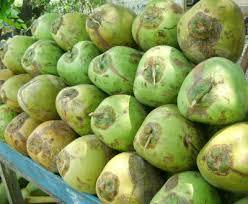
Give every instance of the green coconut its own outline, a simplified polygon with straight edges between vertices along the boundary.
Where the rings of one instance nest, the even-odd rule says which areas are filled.
[[[172,173],[181,171],[192,170],[196,165],[196,158],[200,150],[205,143],[205,141],[201,134],[201,132],[198,127],[181,116],[176,105],[165,105],[160,107],[153,110],[147,117],[138,131],[135,137],[134,142],[134,147],[137,153],[145,159],[150,163],[156,167],[161,169]]]
[[[91,39],[96,45],[100,50],[105,51],[112,47],[117,46],[126,46],[131,47],[136,46],[132,36],[132,24],[135,17],[135,13],[128,9],[120,6],[108,3],[101,6],[95,9],[91,15],[87,18],[86,25],[86,29]]]
[[[40,121],[45,121],[49,120],[58,119],[59,117],[57,113],[55,103],[56,97],[60,90],[64,88],[65,86],[64,82],[58,77],[57,76],[49,75],[41,75],[34,78],[26,84],[19,89],[18,94],[18,102],[21,108],[33,118]]]
[[[81,13],[73,12],[75,13],[68,13],[56,19],[56,20],[53,24],[51,29],[52,37],[61,48],[67,51],[73,48],[73,46],[77,43],[81,41],[89,40],[89,36],[87,32],[86,31],[86,20],[87,16]]]
[[[227,59],[218,57],[213,57],[201,63],[194,68],[186,78],[182,85],[178,95],[177,103],[181,114],[192,121],[215,125],[223,125],[232,123],[243,120],[246,116],[248,108],[247,97],[248,99],[248,85],[241,67],[238,65]]]
[[[0,90],[6,80],[8,79],[14,75],[13,72],[8,69],[0,69]],[[3,101],[0,94],[0,104],[4,103],[3,102]],[[1,59],[0,62],[1,64]]]
[[[48,13],[44,14],[34,21],[31,27],[31,31],[33,36],[38,39],[43,40],[52,40],[53,38],[52,39],[51,29],[53,24],[56,20],[56,19],[60,17],[60,15],[56,13]]]
[[[90,118],[89,114],[95,110],[101,102],[106,96],[106,95],[93,85],[84,84],[75,86],[66,88],[60,91],[56,99],[56,107],[59,114],[62,120],[66,121],[73,130],[82,136],[92,133],[90,122]]]
[[[67,84],[72,86],[82,84],[90,84],[91,82],[88,76],[88,70],[90,63],[96,56],[100,55],[100,51],[98,49],[92,42],[88,41],[81,41],[75,45],[71,51],[69,51],[62,56],[59,60],[57,66],[57,70],[61,78],[65,79],[64,80]]]
[[[97,179],[102,171],[104,167],[110,159],[114,156],[113,151],[101,142],[96,136],[92,135],[86,135],[75,140],[64,148],[58,155],[57,160],[57,165],[58,171],[62,177],[65,182],[76,190],[80,192],[84,192],[92,194],[96,194],[96,183]]]
[[[4,133],[7,126],[12,120],[12,119],[16,117],[17,113],[10,108],[6,105],[0,105],[0,142],[3,141],[4,141]]]
[[[63,52],[56,44],[54,41],[48,40],[39,40],[27,49],[22,59],[22,65],[26,72],[27,72],[33,75],[44,74],[49,74],[58,75],[57,68],[57,63],[60,57],[62,56]]]
[[[137,72],[134,83],[134,94],[137,99],[142,103],[149,106],[156,107],[167,104],[176,103],[178,93],[181,86],[184,80],[193,67],[184,55],[180,51],[175,48],[167,46],[157,46],[152,48],[144,54],[140,62],[138,67]]]
[[[24,112],[14,118],[8,125],[5,130],[4,135],[4,136],[6,143],[16,150],[24,155],[28,155],[26,147],[26,142],[28,138],[33,131],[40,123],[40,122],[30,117]]]
[[[29,81],[31,80],[31,76],[28,74],[19,74],[21,75],[16,75],[11,77],[7,80],[4,83],[1,87],[0,92],[0,96],[3,102],[9,106],[11,108],[17,112],[22,112],[22,111],[18,103],[17,96],[18,90],[25,84]]]
[[[95,135],[99,137],[102,141],[110,147],[117,150],[122,151],[128,151],[133,150],[133,140],[136,133],[146,116],[146,112],[144,107],[132,96],[126,95],[115,95],[107,98],[103,101],[101,103],[93,113],[91,113],[92,118],[91,119],[91,127]]]
[[[140,60],[142,56],[142,53],[132,48],[127,47],[123,46],[117,46],[108,50],[108,51],[92,60],[92,61],[89,67],[88,74],[90,79],[96,86],[104,91],[110,95],[121,94],[133,94],[133,85],[136,73],[137,68]]]
[[[2,61],[4,65],[5,66],[14,73],[17,74],[21,74],[26,72],[23,68],[21,62],[22,57],[24,54],[27,48],[31,46],[36,40],[34,38],[27,36],[14,36],[13,38],[9,38],[0,49],[2,49],[1,58]]]
[[[197,162],[198,168],[205,179],[211,184],[215,186],[224,190],[236,192],[248,192],[248,167],[246,163],[248,156],[248,123],[237,123],[221,130],[214,135],[211,139],[202,149],[199,154],[197,158]]]
[[[217,56],[226,58],[231,60],[235,62],[239,59],[242,53],[245,39],[245,27],[242,13],[240,8],[234,1],[230,0],[202,0],[183,15],[179,22],[177,34],[178,38],[178,42],[185,55],[189,58],[192,62],[199,63],[206,59]]]
[[[133,37],[136,42],[143,50],[147,50],[155,46],[160,45],[166,45],[174,47],[178,47],[177,36],[177,25],[183,13],[183,8],[171,0],[156,0],[150,2],[144,9],[136,18],[133,23],[132,30]]]
[[[110,160],[104,168],[96,183],[96,190],[98,197],[101,201],[103,203],[119,204],[123,203],[142,204],[149,204],[152,198],[156,192],[160,189],[163,184],[164,180],[160,175],[157,169],[151,166],[135,153],[125,153],[127,152],[119,154]]]
[[[39,125],[30,135],[27,140],[27,151],[29,156],[35,161],[40,164],[47,169],[52,172],[57,172],[56,162],[59,152],[66,146],[74,140],[75,140],[77,136],[75,132],[63,121],[59,120],[50,120],[52,121],[47,121]]]
[[[193,171],[187,171],[180,173],[176,174],[169,178],[165,184],[152,200],[150,204],[186,204],[191,203],[198,204],[202,203],[207,204],[221,204],[222,202],[220,197],[216,189],[207,183],[200,174],[199,172]]]

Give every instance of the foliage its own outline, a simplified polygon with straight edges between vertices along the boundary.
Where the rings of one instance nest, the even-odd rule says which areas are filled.
[[[0,0],[0,29],[4,27],[4,25],[6,25],[17,28],[18,29],[26,29],[27,27],[24,21],[19,17],[20,9],[14,5],[14,0]]]

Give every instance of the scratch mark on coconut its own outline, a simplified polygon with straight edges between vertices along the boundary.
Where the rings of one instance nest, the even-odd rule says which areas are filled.
[[[159,123],[152,123],[150,122],[145,125],[142,131],[139,136],[139,141],[142,146],[146,149],[154,149],[157,144],[161,135],[162,131],[161,127]]]
[[[105,172],[98,178],[97,182],[96,187],[97,185],[98,194],[104,199],[109,202],[115,201],[114,200],[117,195],[118,195],[120,183],[119,179],[116,175],[111,172]]]
[[[64,18],[63,20],[63,16],[59,17],[53,24],[52,27],[51,32],[56,35],[60,28],[63,24]]]
[[[178,179],[179,179],[178,175],[175,175],[173,176],[165,183],[164,188],[165,191],[169,191],[175,188],[178,184]]]
[[[60,174],[60,175],[64,177],[68,171],[70,166],[71,158],[70,154],[67,151],[63,150],[59,153],[59,154],[56,161],[57,167]]]

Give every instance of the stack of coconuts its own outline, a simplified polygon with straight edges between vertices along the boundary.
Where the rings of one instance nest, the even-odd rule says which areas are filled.
[[[131,10],[112,4],[105,4],[95,9],[89,17],[81,13],[69,13],[62,16],[52,13],[48,13],[35,20],[32,27],[32,36],[16,36],[3,43],[0,53],[3,64],[9,69],[0,70],[1,89],[0,91],[1,101],[5,104],[0,106],[0,135],[2,140],[21,153],[29,156],[51,172],[59,173],[66,183],[78,191],[97,195],[102,203],[121,204],[191,204],[248,203],[248,170],[248,123],[246,123],[248,108],[248,85],[242,68],[236,63],[243,50],[245,35],[245,28],[240,8],[231,0],[202,0],[186,12],[172,0],[155,0],[149,2],[142,12],[136,16]]]

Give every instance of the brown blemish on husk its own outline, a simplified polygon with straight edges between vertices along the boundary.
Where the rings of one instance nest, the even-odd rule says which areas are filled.
[[[72,63],[78,55],[79,52],[77,48],[75,47],[71,50],[73,51],[70,51],[65,54],[64,61],[68,63]]]
[[[56,35],[60,28],[63,24],[64,18],[63,20],[63,16],[61,17],[60,17],[53,23],[52,27],[51,32]]]
[[[171,2],[170,8],[172,9],[174,13],[179,14],[183,14],[183,8],[177,4],[173,2],[172,4]]]
[[[42,150],[43,142],[41,135],[38,133],[33,133],[29,139],[28,142],[28,151],[35,155],[39,154]]]
[[[26,113],[20,113],[22,114],[18,115],[18,119],[17,117],[18,120],[11,123],[9,125],[7,130],[10,136],[14,136],[13,135],[18,133],[18,132],[24,124],[25,122],[29,117]],[[21,139],[22,137],[22,140],[25,139],[22,135]],[[19,134],[21,135],[20,132]]]
[[[70,155],[67,151],[63,150],[59,153],[59,154],[57,158],[57,162],[56,160],[58,170],[61,176],[65,176],[69,169],[70,165],[70,159],[71,161]]]
[[[203,12],[199,12],[189,21],[188,26],[188,30],[190,31],[189,35],[190,39],[185,40],[187,41],[182,42],[182,45],[183,49],[187,49],[189,47],[196,46],[200,48],[199,50],[204,56],[210,58],[208,57],[215,56],[215,55],[216,50],[214,48],[220,38],[221,33],[223,28],[222,29],[222,25],[218,20],[218,19],[212,17]]]
[[[137,65],[139,63],[142,56],[142,53],[137,53],[139,52],[135,53],[131,53],[130,56],[129,61],[133,64]]]
[[[58,100],[62,105],[62,106],[66,107],[68,102],[72,101],[73,99],[79,95],[79,93],[76,89],[72,88],[68,88],[68,89],[63,90]]]
[[[143,72],[143,76],[146,81],[154,85],[160,81],[162,79],[164,70],[165,70],[164,61],[162,58],[157,56],[158,57],[150,57],[148,61],[146,62],[144,66],[145,68]]]
[[[144,11],[140,18],[142,26],[143,26],[149,29],[154,29],[158,27],[161,23],[163,19],[162,12],[163,14],[163,9],[160,8],[155,6],[151,6]]]
[[[99,139],[95,138],[90,140],[87,142],[87,143],[90,149],[104,149],[104,145]]]
[[[112,202],[118,194],[119,190],[120,182],[118,177],[114,174],[110,172],[104,172],[99,178],[96,185],[98,191],[98,195],[104,199],[109,202]]]
[[[128,161],[129,165],[129,172],[131,179],[132,183],[135,185],[139,184],[140,182],[144,181],[145,173],[145,164],[143,160],[138,156],[134,154],[130,156]]]
[[[198,154],[200,150],[192,143],[192,140],[190,136],[186,135],[183,139],[183,143],[184,145],[187,149],[191,149],[194,154],[197,155]]]
[[[182,196],[181,196],[174,192],[171,193],[165,197],[162,201],[162,203],[170,203],[185,204],[192,204],[192,201]]]
[[[224,176],[228,175],[231,169],[232,169],[233,163],[232,152],[232,148],[230,145],[222,144],[220,145],[215,145],[209,149],[206,155],[205,161],[209,170],[218,175]]]
[[[173,176],[165,183],[164,188],[165,191],[169,191],[175,188],[178,184],[178,178],[179,180],[178,175],[175,175]]]
[[[103,47],[105,49],[111,48],[110,47],[110,46],[100,33],[99,30],[102,24],[103,19],[104,21],[103,16],[105,15],[105,11],[100,11],[93,13],[89,18],[88,16],[87,22],[87,26],[88,28],[93,30],[94,33],[97,37],[100,43]]]
[[[149,123],[148,123],[144,126],[142,131],[139,136],[139,140],[141,145],[146,149],[151,149],[155,148],[156,145],[159,140],[162,130],[160,124],[158,123],[151,122]]]
[[[114,109],[110,106],[106,106],[102,108],[97,112],[91,114],[91,115],[93,118],[94,125],[98,128],[105,130],[112,126],[116,119],[116,115]]]

